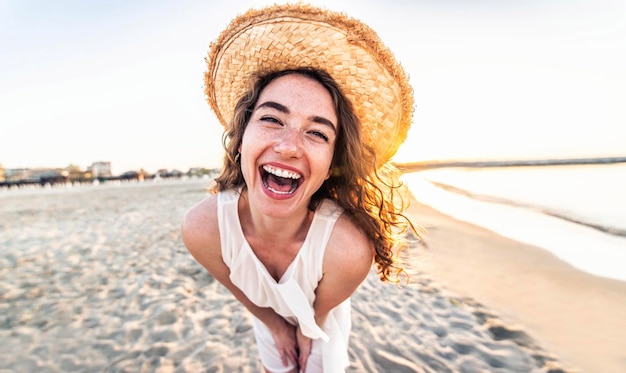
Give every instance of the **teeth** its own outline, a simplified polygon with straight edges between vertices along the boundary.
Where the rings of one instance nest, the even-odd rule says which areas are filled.
[[[276,190],[271,187],[267,186],[268,189],[277,194],[282,195],[286,195],[291,194],[293,193],[293,189],[289,191],[280,191]]]
[[[298,174],[297,173],[272,167],[267,165],[266,165],[262,167],[265,171],[276,176],[283,178],[288,178],[296,180],[300,178],[302,176]]]

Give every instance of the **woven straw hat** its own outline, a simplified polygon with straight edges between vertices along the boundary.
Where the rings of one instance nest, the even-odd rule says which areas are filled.
[[[405,139],[412,119],[413,97],[407,75],[389,50],[372,29],[363,23],[340,13],[336,13],[302,4],[292,5],[276,5],[257,10],[251,10],[235,18],[211,46],[207,61],[208,69],[205,75],[205,92],[209,103],[222,125],[228,126],[237,100],[252,87],[251,76],[255,73],[264,73],[306,66],[324,70],[331,75],[351,102],[362,125],[363,140],[375,150],[379,166],[387,162]]]

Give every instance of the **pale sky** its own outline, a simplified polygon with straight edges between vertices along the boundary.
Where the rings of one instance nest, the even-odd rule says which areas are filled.
[[[542,0],[508,1],[469,0],[333,1],[309,2],[346,13],[371,25],[409,73],[416,103],[414,122],[408,139],[394,159],[400,161],[489,158],[497,159],[626,155],[626,2],[608,0]],[[0,0],[0,162],[5,168],[87,166],[96,161],[110,161],[116,174],[141,167],[151,172],[161,168],[186,170],[190,167],[220,167],[222,129],[205,100],[203,90],[204,57],[210,44],[234,16],[248,9],[282,1],[90,1]]]

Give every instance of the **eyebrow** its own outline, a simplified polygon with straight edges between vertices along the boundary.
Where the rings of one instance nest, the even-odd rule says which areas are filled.
[[[290,114],[290,110],[285,106],[279,103],[272,101],[268,101],[258,104],[257,109],[265,107],[271,108],[286,114]],[[336,128],[332,121],[320,116],[313,116],[309,118],[313,122],[325,125],[331,128],[336,133]]]

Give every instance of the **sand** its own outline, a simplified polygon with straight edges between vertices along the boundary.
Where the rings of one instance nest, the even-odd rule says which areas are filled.
[[[205,196],[206,180],[186,180],[34,190],[0,191],[0,362],[0,372],[261,372],[248,312],[191,258],[182,244],[178,227],[186,210]],[[550,328],[573,315],[561,300],[599,293],[591,308],[585,299],[576,299],[577,305],[588,311],[589,320],[576,326],[581,335],[593,335],[604,321],[595,319],[597,314],[608,315],[607,323],[620,321],[611,290],[622,291],[619,283],[605,291],[594,291],[593,279],[566,275],[567,268],[553,278],[527,284],[528,266],[539,267],[548,275],[553,270],[540,250],[511,241],[465,223],[458,222],[415,202],[409,214],[429,229],[429,237],[410,248],[412,284],[403,288],[381,283],[373,272],[353,296],[353,327],[349,352],[352,363],[347,372],[554,372],[567,371],[612,372],[625,366],[613,358],[620,348],[611,346],[588,346],[589,357],[578,359],[578,351],[553,336],[561,331]],[[495,256],[494,252],[512,249],[531,252],[527,263],[510,253]],[[618,335],[600,341],[624,345]],[[542,293],[547,303],[538,303],[536,293]],[[587,338],[577,344],[587,346]]]
[[[412,219],[420,221],[428,230],[428,250],[420,259],[419,267],[443,290],[449,290],[485,304],[506,323],[523,329],[534,338],[541,341],[543,346],[559,356],[560,362],[585,372],[626,372],[626,282],[599,277],[578,270],[545,250],[505,238],[486,229],[452,219],[413,199],[409,214]]]

